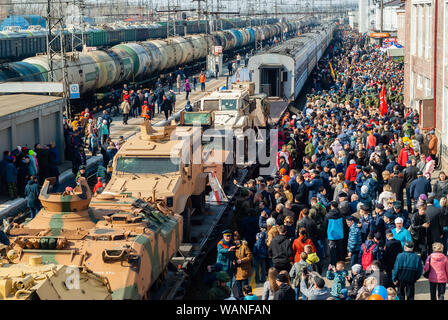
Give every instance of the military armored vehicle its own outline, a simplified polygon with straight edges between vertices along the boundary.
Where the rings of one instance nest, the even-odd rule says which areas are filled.
[[[112,299],[146,299],[151,285],[160,278],[171,257],[177,250],[182,238],[182,216],[176,214],[166,206],[165,201],[153,198],[144,200],[133,197],[131,193],[104,193],[92,199],[92,193],[85,178],[81,178],[75,190],[62,193],[50,193],[52,180],[47,178],[38,197],[43,206],[34,219],[25,224],[12,226],[8,233],[11,242],[10,247],[16,254],[11,256],[11,264],[27,264],[34,256],[41,257],[43,267],[36,271],[45,273],[49,265],[73,266],[90,270],[95,274],[106,279],[110,286]],[[64,295],[52,295],[51,299],[65,299]],[[56,266],[56,271],[64,269]],[[19,268],[10,266],[10,270]]]
[[[149,121],[145,121],[141,126],[141,133],[127,141],[122,145],[114,158],[113,165],[113,174],[103,193],[107,193],[132,196],[143,200],[164,202],[167,208],[175,214],[184,217],[184,229],[183,240],[187,243],[190,239],[190,217],[194,212],[203,210],[205,199],[204,192],[208,174],[204,173],[201,155],[201,150],[193,150],[193,136],[196,129],[192,127],[178,128],[175,123],[164,127],[152,127]],[[186,157],[187,152],[190,156]]]
[[[269,114],[269,103],[265,94],[253,95],[253,83],[245,82],[236,87],[233,86],[231,90],[221,90],[213,92],[193,103],[193,112],[182,111],[180,115],[180,126],[193,126],[198,123],[203,129],[202,142],[203,146],[204,170],[214,174],[222,185],[231,180],[238,167],[245,167],[251,163],[248,157],[248,140],[245,136],[246,129],[254,129],[255,134],[261,128],[267,127]],[[241,150],[237,150],[239,144],[244,145]],[[256,164],[255,159],[251,161]]]
[[[55,264],[42,264],[42,256],[37,255],[29,257],[29,263],[13,263],[10,261],[16,259],[17,253],[13,250],[7,251],[6,245],[0,245],[0,257],[2,264],[0,268],[0,299],[5,300],[112,300],[112,292],[107,278],[96,274],[85,267],[73,266],[67,266]]]

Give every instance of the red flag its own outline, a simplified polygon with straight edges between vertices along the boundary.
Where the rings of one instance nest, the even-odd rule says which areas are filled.
[[[380,95],[380,110],[381,116],[385,116],[383,115],[387,114],[387,104],[385,94],[385,87],[383,84],[382,89]]]

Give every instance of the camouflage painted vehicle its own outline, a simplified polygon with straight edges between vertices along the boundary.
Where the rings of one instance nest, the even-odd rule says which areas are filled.
[[[7,233],[11,241],[10,248],[17,253],[11,262],[15,264],[26,264],[33,256],[40,256],[44,266],[54,265],[75,266],[90,270],[98,276],[107,279],[114,299],[147,299],[151,285],[159,278],[182,239],[182,217],[167,207],[165,201],[151,199],[147,201],[132,196],[132,192],[121,194],[105,193],[92,199],[92,193],[85,179],[81,177],[79,185],[72,192],[50,193],[51,179],[45,181],[39,197],[43,207],[34,219],[25,224],[13,226]],[[63,299],[64,296],[53,296],[54,299]]]
[[[152,127],[149,121],[145,121],[141,127],[141,133],[127,141],[120,148],[113,160],[113,174],[103,194],[107,193],[132,196],[136,198],[151,202],[158,201],[165,203],[167,208],[176,215],[182,216],[184,221],[183,228],[183,238],[179,237],[179,241],[189,242],[191,225],[190,220],[191,216],[195,211],[199,212],[203,210],[205,202],[205,188],[208,176],[204,171],[200,148],[194,151],[192,138],[196,129],[191,127],[180,128],[173,122],[170,126],[160,127]],[[187,152],[192,156],[184,157]],[[185,140],[181,137],[191,137]],[[172,251],[170,256],[176,252]],[[178,229],[183,225],[179,224]]]
[[[13,250],[7,251],[7,247],[0,244],[0,260],[3,260],[0,269],[0,299],[5,300],[112,300],[112,292],[107,278],[98,275],[92,272],[85,267],[73,266],[67,266],[42,263],[42,256],[37,255],[29,257],[29,263],[11,263],[16,259],[17,253]]]

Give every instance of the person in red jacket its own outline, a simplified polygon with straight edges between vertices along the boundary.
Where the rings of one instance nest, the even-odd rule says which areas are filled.
[[[360,165],[358,171],[356,170],[358,166],[357,166],[355,161],[353,158],[351,161],[350,159],[349,165],[347,168],[345,178],[345,180],[352,181],[356,181],[356,177],[361,168],[361,166]]]
[[[371,130],[370,133],[367,138],[367,149],[369,149],[373,146],[374,147],[376,147],[376,138],[373,133],[373,130]]]
[[[406,167],[406,164],[408,160],[409,160],[411,155],[414,155],[414,150],[411,148],[410,147],[409,142],[405,142],[405,147],[401,149],[398,159],[398,164],[403,167]]]
[[[101,177],[98,177],[97,180],[97,182],[94,187],[93,192],[95,193],[99,188],[103,187],[103,181]]]
[[[299,231],[299,237],[295,239],[292,245],[292,247],[294,255],[294,263],[300,261],[301,259],[300,255],[306,249],[304,249],[306,245],[311,245],[312,247],[312,252],[316,252],[316,249],[312,241],[308,236],[305,228],[303,226]]]

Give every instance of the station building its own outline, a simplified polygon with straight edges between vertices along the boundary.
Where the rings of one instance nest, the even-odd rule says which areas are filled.
[[[447,168],[448,160],[448,71],[448,1],[440,0],[407,0],[405,3],[404,22],[399,26],[401,35],[404,35],[405,40],[404,45],[405,49],[404,72],[404,102],[406,106],[417,109],[421,116],[420,125],[424,130],[434,128],[439,140],[439,150],[441,154],[443,167]]]

